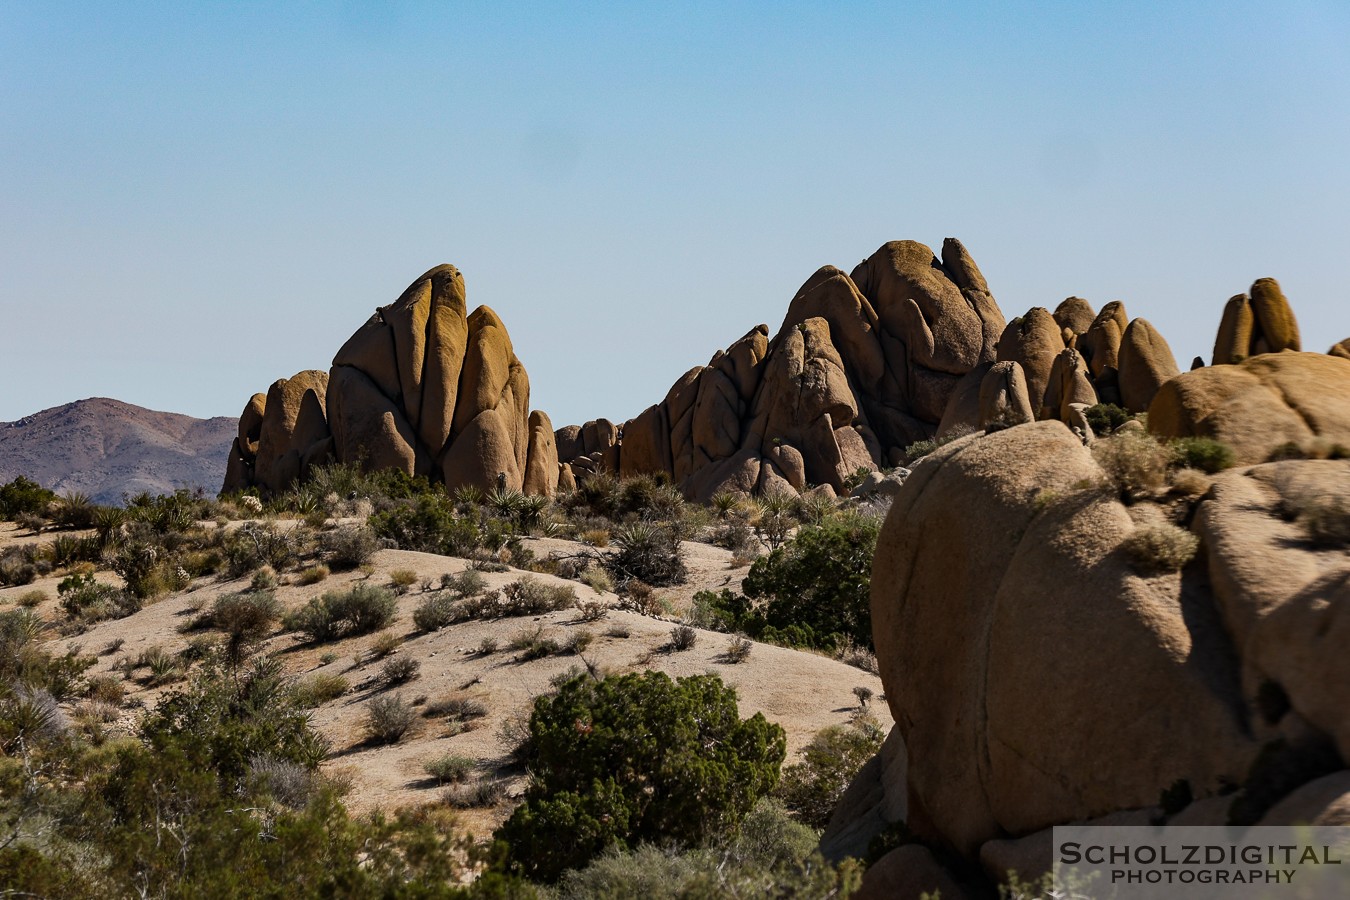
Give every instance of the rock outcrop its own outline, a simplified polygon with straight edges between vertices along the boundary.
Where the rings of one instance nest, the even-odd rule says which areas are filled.
[[[1350,359],[1319,353],[1285,352],[1252,356],[1235,365],[1216,365],[1181,374],[1161,386],[1149,407],[1148,429],[1161,437],[1210,436],[1231,446],[1240,464],[1264,461],[1277,448],[1290,443],[1302,447],[1317,439],[1350,448]]]
[[[1243,294],[1232,297],[1226,305],[1216,339],[1212,360],[1212,365],[1233,364],[1255,355],[1290,350],[1299,351],[1301,347],[1299,328],[1291,306],[1274,278],[1260,278],[1251,286],[1250,296]]]
[[[585,427],[567,426],[556,433],[559,457],[577,478],[602,470],[623,474],[666,473],[691,498],[706,499],[721,491],[803,491],[820,484],[842,493],[845,480],[861,467],[874,468],[896,462],[905,446],[932,437],[962,377],[981,364],[992,363],[1005,322],[978,268],[959,240],[946,240],[939,260],[928,247],[913,241],[889,242],[849,273],[828,265],[803,283],[774,337],[763,324],[676,381],[664,400],[619,427],[613,443],[599,449],[576,443]]]
[[[548,495],[556,490],[560,473],[553,430],[546,415],[529,412],[529,382],[500,317],[485,305],[468,314],[463,276],[453,266],[441,265],[420,276],[392,305],[381,308],[337,350],[329,373],[310,371],[276,382],[265,397],[254,395],[241,416],[239,437],[232,452],[224,490],[237,490],[254,485],[275,493],[303,480],[311,467],[329,461],[359,464],[369,469],[397,469],[412,475],[423,475],[452,487],[471,484],[487,490],[501,485]]]
[[[881,755],[858,774],[821,843],[835,857],[852,851],[884,824],[901,820],[920,843],[963,859],[954,875],[983,865],[996,878],[1011,864],[1035,869],[1048,849],[1049,827],[1072,822],[1145,823],[1166,817],[1159,800],[1182,785],[1195,801],[1175,817],[1190,824],[1343,822],[1350,805],[1350,720],[1344,713],[1350,698],[1350,557],[1342,543],[1317,537],[1304,522],[1311,508],[1350,509],[1350,461],[1288,460],[1222,472],[1198,500],[1159,493],[1127,507],[1093,452],[1058,422],[1048,421],[955,440],[925,457],[898,491],[877,545],[872,581],[872,614],[878,663],[896,726]],[[1198,552],[1178,571],[1153,566],[1131,546],[1158,529],[1198,542]],[[1305,788],[1296,780],[1270,796],[1268,768],[1276,757],[1281,772],[1304,771]],[[1295,365],[1309,353],[1263,356],[1267,366]],[[928,855],[916,869],[936,884]]]

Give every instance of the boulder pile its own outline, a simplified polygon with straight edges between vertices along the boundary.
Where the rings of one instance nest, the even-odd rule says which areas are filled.
[[[255,394],[246,405],[229,459],[223,490],[232,491],[255,486],[274,493],[304,480],[311,467],[329,461],[358,464],[368,469],[395,469],[455,487],[472,484],[486,490],[501,486],[549,496],[557,490],[559,471],[552,426],[546,414],[529,410],[529,382],[502,320],[485,305],[468,314],[463,276],[454,266],[441,265],[420,276],[395,302],[376,311],[338,350],[327,373],[311,370],[275,382],[265,394]]]

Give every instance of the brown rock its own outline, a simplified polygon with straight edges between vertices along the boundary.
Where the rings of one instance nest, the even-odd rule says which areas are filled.
[[[1118,380],[1121,397],[1126,408],[1135,414],[1146,411],[1158,389],[1164,382],[1180,373],[1171,349],[1164,338],[1146,319],[1137,318],[1125,328],[1119,352]]]
[[[1254,318],[1250,301],[1246,294],[1232,296],[1227,302],[1221,320],[1215,343],[1212,360],[1212,365],[1233,364],[1239,362],[1252,354]]]
[[[1106,368],[1118,369],[1118,357],[1121,340],[1128,323],[1123,303],[1119,301],[1112,301],[1103,307],[1086,333],[1081,336],[1076,346],[1081,353],[1093,377],[1099,377]]]
[[[344,462],[358,464],[368,471],[394,469],[410,474],[427,474],[430,461],[424,454],[420,460],[416,451],[416,437],[401,408],[381,390],[363,371],[352,366],[335,366],[328,381],[327,410],[334,441],[334,456]]]
[[[468,334],[459,381],[459,392],[453,410],[453,434],[457,436],[484,411],[498,408],[509,382],[514,354],[510,339],[500,319],[489,307],[478,307],[468,319]]]
[[[432,285],[424,354],[424,372],[418,429],[422,443],[433,457],[439,457],[451,439],[462,401],[461,389],[469,391],[472,402],[477,403],[492,391],[491,377],[484,374],[485,368],[497,373],[500,361],[484,362],[482,354],[505,351],[508,362],[515,360],[508,337],[501,341],[474,335],[475,321],[482,323],[477,328],[496,327],[505,335],[505,328],[490,309],[482,306],[466,319],[466,295],[463,277],[453,266],[439,266],[427,274]],[[529,391],[527,387],[524,401],[517,409],[521,425],[525,425]],[[410,395],[405,401],[405,410],[413,421]],[[472,366],[479,367],[465,378],[461,375]],[[492,396],[490,402],[497,402],[497,396]]]
[[[581,437],[581,426],[573,425],[567,425],[555,431],[555,442],[560,460],[568,461],[585,454],[584,443]]]
[[[824,319],[828,323],[831,339],[846,367],[863,387],[873,390],[880,381],[885,368],[885,359],[876,332],[877,316],[870,303],[847,274],[832,266],[825,266],[812,275],[793,298],[780,329],[780,334],[812,318]]]
[[[403,397],[392,327],[385,320],[383,310],[377,310],[368,321],[354,332],[334,356],[332,366],[352,366],[367,375],[384,395],[398,402]]]
[[[962,289],[928,247],[915,241],[893,241],[884,245],[852,272],[852,280],[872,303],[882,328],[907,343],[912,364],[959,376],[978,363],[992,359],[995,343],[1005,324],[990,297],[977,304],[963,295]],[[959,242],[951,241],[949,250],[943,245],[958,272],[954,275],[968,285],[970,293],[978,293],[983,280]],[[986,321],[994,332],[992,341],[986,334]]]
[[[557,492],[559,465],[553,427],[546,413],[536,410],[529,417],[529,437],[527,462],[524,473],[523,488],[526,493],[551,497]]]
[[[868,760],[855,776],[844,793],[821,836],[820,851],[827,860],[837,863],[848,857],[865,859],[872,839],[892,823],[905,821],[907,810],[906,773],[908,761],[903,741],[897,729],[892,728],[879,753]]]
[[[1021,366],[1015,361],[1001,361],[992,365],[980,383],[979,402],[979,427],[985,430],[993,430],[1034,421],[1035,417]]]
[[[575,490],[577,486],[576,480],[572,466],[568,463],[560,463],[558,477],[558,491],[561,493],[567,493]]]
[[[1249,358],[1235,366],[1214,366],[1181,374],[1162,385],[1149,408],[1148,430],[1163,437],[1208,436],[1231,445],[1239,463],[1247,464],[1264,461],[1275,447],[1290,442],[1303,445],[1315,436],[1350,446],[1350,360],[1317,353],[1288,352]]]
[[[1301,347],[1298,325],[1289,302],[1283,294],[1277,281],[1272,278],[1257,279],[1251,288],[1251,307],[1255,323],[1252,354],[1288,350],[1299,351]]]
[[[800,451],[790,444],[784,443],[780,440],[767,447],[764,452],[764,458],[773,464],[778,471],[794,490],[801,492],[805,491],[807,485],[804,459]]]
[[[244,490],[252,484],[252,463],[246,460],[239,446],[239,439],[235,438],[228,453],[226,472],[221,492],[226,494]]]
[[[716,366],[733,382],[741,399],[748,403],[757,389],[761,372],[761,364],[767,352],[768,340],[767,325],[760,324],[730,346],[725,352],[714,357],[714,362],[709,366]]]
[[[928,849],[918,844],[907,844],[888,853],[867,869],[859,889],[851,895],[852,900],[920,900],[927,897],[939,896],[945,900],[960,900],[978,895],[964,889],[936,860]]]
[[[997,361],[1014,361],[1022,367],[1028,396],[1037,408],[1042,405],[1055,359],[1065,348],[1059,325],[1047,309],[1036,307],[1009,323],[1000,339],[997,350]]]
[[[1056,321],[1062,328],[1068,329],[1076,335],[1085,334],[1094,322],[1096,315],[1088,301],[1077,297],[1068,297],[1056,309],[1053,314]]]
[[[247,459],[251,460],[257,451],[257,446],[260,439],[266,404],[266,395],[257,392],[250,399],[240,416],[237,446],[240,452]]]
[[[288,379],[279,379],[269,389],[265,403],[263,419],[260,427],[254,476],[259,484],[274,492],[285,491],[300,475],[300,457],[312,444],[329,436],[325,413],[328,373],[310,369]]]
[[[1328,351],[1329,355],[1350,359],[1350,337],[1330,347]]]
[[[982,381],[995,363],[981,363],[959,379],[948,400],[946,408],[938,424],[936,436],[944,439],[950,435],[963,435],[982,428],[980,399]]]
[[[441,465],[443,481],[451,491],[461,486],[472,485],[486,492],[494,489],[503,481],[508,489],[521,490],[523,486],[522,474],[517,464],[512,423],[500,409],[492,408],[483,411],[457,435],[444,455]]]
[[[622,430],[620,458],[620,476],[624,478],[661,472],[673,474],[670,444],[670,431],[664,404],[657,404],[647,408],[638,417],[625,423]]]
[[[1340,826],[1350,826],[1350,771],[1340,771],[1305,784],[1272,807],[1257,825],[1262,826],[1288,826],[1303,825],[1323,827]]]
[[[1084,359],[1076,350],[1066,349],[1057,356],[1054,362],[1040,414],[1042,418],[1053,418],[1067,423],[1072,414],[1071,405],[1080,403],[1092,406],[1098,402],[1097,393],[1088,378]]]
[[[878,661],[890,708],[908,749],[909,825],[922,838],[948,843],[971,859],[987,840],[1155,803],[1162,791],[1184,777],[1198,794],[1216,793],[1224,783],[1240,781],[1254,756],[1220,625],[1203,608],[1182,610],[1180,576],[1142,577],[1117,547],[1136,528],[1127,509],[1109,496],[1074,486],[1097,483],[1103,476],[1089,451],[1059,422],[1040,422],[948,443],[917,464],[892,506],[878,543],[872,579],[872,615]]]

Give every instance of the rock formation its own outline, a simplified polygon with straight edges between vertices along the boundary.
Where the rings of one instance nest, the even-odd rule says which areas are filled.
[[[1350,359],[1320,353],[1284,352],[1250,357],[1235,365],[1216,365],[1184,373],[1163,384],[1149,407],[1148,430],[1163,437],[1205,436],[1215,438],[1231,446],[1239,463],[1264,462],[1274,449],[1290,443],[1303,447],[1316,439],[1350,448]]]
[[[828,485],[839,493],[855,470],[896,463],[905,446],[933,435],[961,378],[979,365],[992,362],[1005,321],[976,264],[958,240],[947,239],[939,260],[928,247],[913,241],[889,242],[848,274],[829,265],[817,271],[800,287],[774,337],[763,324],[676,381],[663,401],[647,409],[592,447],[583,439],[587,427],[568,426],[557,432],[558,455],[576,477],[602,470],[625,475],[664,472],[692,498],[705,499],[720,491],[802,491],[813,485]]]
[[[1238,363],[1250,356],[1287,350],[1300,350],[1301,346],[1298,326],[1290,305],[1274,278],[1257,279],[1250,289],[1250,295],[1236,295],[1229,300],[1225,308],[1217,336],[1212,359],[1213,365]]]
[[[1033,878],[1053,825],[1101,819],[1121,824],[1164,819],[1159,798],[1181,785],[1195,801],[1175,818],[1191,823],[1344,821],[1350,805],[1350,720],[1344,713],[1350,698],[1350,556],[1342,546],[1315,539],[1302,523],[1310,504],[1350,510],[1350,461],[1288,460],[1221,472],[1199,500],[1161,494],[1126,507],[1095,454],[1058,422],[1048,421],[955,440],[927,456],[899,489],[878,542],[872,580],[872,613],[877,657],[895,727],[880,756],[859,773],[824,836],[821,847],[833,858],[856,852],[887,822],[903,821],[920,842],[1000,878],[1012,862]],[[1197,554],[1179,571],[1163,571],[1129,549],[1146,529],[1198,542]],[[1274,753],[1285,771],[1305,771],[1305,787],[1294,781],[1256,806],[1245,786],[1260,783]],[[1285,374],[1312,354],[1276,354],[1226,369],[1255,380],[1262,366]],[[927,884],[939,882],[930,858],[912,852]]]
[[[311,466],[330,461],[359,464],[369,469],[397,469],[412,475],[423,475],[452,487],[471,484],[487,490],[501,485],[548,495],[557,489],[559,470],[552,427],[546,414],[529,411],[529,382],[500,317],[485,305],[468,315],[463,277],[453,266],[441,265],[420,276],[393,304],[381,308],[338,349],[329,372],[309,371],[274,383],[267,394],[252,397],[240,418],[240,433],[231,454],[224,490],[237,490],[254,485],[275,493],[304,478]]]

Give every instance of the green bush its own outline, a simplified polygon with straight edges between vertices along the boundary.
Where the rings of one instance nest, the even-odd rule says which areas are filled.
[[[830,726],[818,732],[801,751],[801,761],[785,768],[776,795],[810,827],[821,830],[827,825],[841,797],[861,767],[880,750],[886,734],[873,718],[864,717],[849,725]]]
[[[438,592],[425,597],[413,612],[414,627],[421,632],[432,632],[458,621],[458,612],[455,601],[443,592]]]
[[[1130,503],[1160,489],[1165,483],[1170,451],[1145,432],[1128,430],[1094,442],[1091,449],[1094,460],[1106,474],[1123,502]]]
[[[370,526],[379,537],[390,540],[400,549],[462,557],[470,556],[481,544],[481,537],[477,524],[471,519],[458,517],[451,499],[440,492],[428,492],[370,517]]]
[[[620,528],[613,538],[618,551],[607,556],[605,563],[621,584],[635,579],[651,585],[662,586],[682,583],[688,578],[679,536],[674,528],[645,522],[636,522]]]
[[[0,518],[11,520],[22,514],[42,514],[57,498],[56,494],[23,476],[18,476],[13,481],[0,486]]]
[[[324,533],[320,540],[320,547],[332,568],[339,570],[348,570],[358,568],[369,563],[380,546],[376,533],[368,526],[348,524]]]
[[[216,599],[209,611],[201,620],[201,624],[224,631],[228,638],[228,651],[231,657],[238,657],[246,647],[264,639],[280,617],[280,606],[274,594],[268,591],[224,595]]]
[[[1117,405],[1108,403],[1100,403],[1085,409],[1085,417],[1095,436],[1104,436],[1113,432],[1132,418],[1132,414],[1127,410]]]
[[[500,614],[507,616],[530,616],[572,608],[577,602],[576,590],[572,585],[545,583],[531,576],[523,576],[503,587],[500,605]]]
[[[390,625],[396,616],[396,598],[389,589],[368,584],[358,584],[345,591],[324,593],[321,597],[312,599],[303,607],[284,617],[286,629],[304,633],[312,642],[325,642],[373,632]]]
[[[400,694],[375,697],[367,706],[366,728],[367,738],[373,742],[387,744],[398,742],[413,726],[417,717],[416,711]]]
[[[555,881],[564,870],[584,865],[608,846],[660,841],[695,847],[733,831],[758,798],[774,787],[785,752],[785,732],[759,714],[744,721],[738,715],[735,692],[714,675],[686,677],[674,682],[662,672],[607,677],[601,682],[582,675],[563,684],[556,696],[539,698],[530,720],[529,764],[534,777],[522,804],[496,834],[510,848],[509,867],[538,880]]]
[[[300,681],[294,686],[294,696],[297,704],[302,708],[311,709],[344,695],[350,688],[350,682],[341,675],[318,673]]]
[[[128,592],[109,584],[98,582],[91,573],[67,575],[58,585],[58,594],[61,607],[71,618],[80,622],[91,623],[114,618],[120,618],[133,614],[141,608],[141,600]]]
[[[279,660],[262,656],[240,670],[209,658],[187,687],[164,698],[142,725],[142,735],[152,747],[163,748],[175,743],[196,748],[205,757],[211,771],[218,775],[223,786],[231,785],[247,775],[251,758],[263,754],[314,768],[327,752],[327,741],[310,727],[308,713],[303,710],[292,688],[285,682]]]
[[[741,632],[762,641],[830,651],[849,642],[871,648],[870,593],[871,566],[881,522],[873,517],[848,516],[801,528],[795,538],[754,563],[742,586],[745,596],[740,597],[727,590],[715,593],[704,591],[695,595],[695,621],[718,630]]]
[[[1235,464],[1235,457],[1232,448],[1222,442],[1206,437],[1187,437],[1174,440],[1170,443],[1173,465],[1179,468],[1190,468],[1213,474],[1231,467]]]

